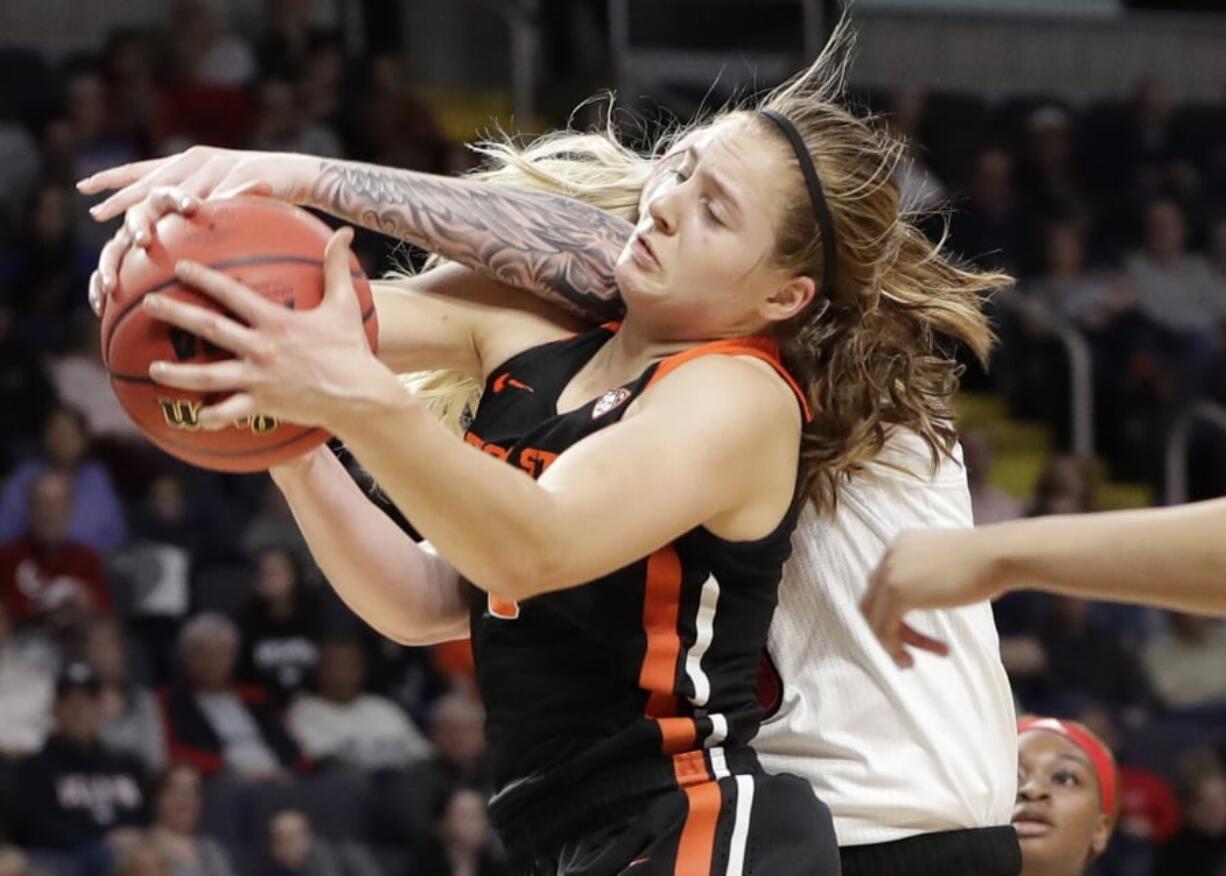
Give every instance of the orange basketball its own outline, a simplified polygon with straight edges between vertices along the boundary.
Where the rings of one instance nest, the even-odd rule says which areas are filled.
[[[260,471],[311,450],[329,438],[327,432],[258,415],[214,432],[199,429],[199,409],[225,397],[156,385],[147,374],[151,361],[206,363],[230,358],[230,354],[192,334],[149,317],[139,303],[146,294],[156,291],[219,311],[212,299],[177,282],[173,267],[180,259],[191,259],[226,274],[273,301],[298,311],[316,307],[324,295],[323,253],[331,231],[321,220],[296,207],[265,198],[238,197],[204,203],[191,217],[171,213],[158,221],[148,250],[133,249],[124,257],[115,291],[102,320],[102,355],[114,390],[125,411],[157,446],[174,456],[201,467],[228,472]],[[373,350],[377,339],[377,321],[369,284],[356,259],[351,257],[351,272],[360,303],[365,331]]]

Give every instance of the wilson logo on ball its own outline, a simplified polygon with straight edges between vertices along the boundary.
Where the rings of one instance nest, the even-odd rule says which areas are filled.
[[[166,423],[171,428],[186,431],[196,431],[200,429],[199,418],[202,402],[193,400],[159,398],[158,403]],[[248,428],[253,434],[262,435],[275,431],[279,426],[275,417],[263,414],[257,414],[252,417],[244,417],[235,421],[234,426],[239,429]]]
[[[159,398],[158,402],[167,425],[173,428],[188,431],[195,431],[199,429],[199,412],[202,404],[197,401]]]

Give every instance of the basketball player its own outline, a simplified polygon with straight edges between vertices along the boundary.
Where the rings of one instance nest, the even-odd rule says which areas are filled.
[[[944,653],[941,642],[918,643],[908,632],[904,616],[908,611],[937,609],[989,600],[1013,589],[1030,588],[1084,598],[1143,603],[1186,612],[1226,614],[1226,588],[1222,574],[1226,566],[1226,498],[1177,507],[1042,518],[998,524],[971,531],[935,531],[906,533],[894,543],[874,573],[862,608],[881,641],[902,666],[911,663],[906,644]]]
[[[1019,722],[1018,796],[1013,819],[1023,852],[1023,876],[1081,876],[1106,849],[1117,819],[1119,806],[1119,774],[1111,751],[1097,736],[1077,722],[1040,717],[1028,717]]]
[[[892,170],[900,145],[836,105],[849,41],[845,27],[808,75],[807,92],[795,91],[791,115],[804,115],[839,241],[837,270],[859,297],[858,322],[833,307],[818,337],[826,381],[817,400],[819,436],[805,450],[823,469],[804,509],[771,631],[771,716],[755,744],[768,768],[794,771],[809,779],[833,810],[847,873],[1016,873],[1021,861],[1008,819],[1015,792],[1016,737],[1012,705],[988,606],[929,614],[921,627],[957,646],[950,661],[925,660],[911,677],[901,675],[874,641],[858,607],[869,571],[897,532],[924,526],[970,526],[970,499],[949,419],[956,369],[939,348],[940,337],[960,339],[982,354],[990,340],[974,294],[1008,280],[957,269],[900,218]],[[618,313],[617,286],[608,281],[614,253],[656,188],[683,184],[691,170],[687,143],[707,129],[698,128],[660,148],[656,162],[641,158],[606,135],[556,134],[523,151],[489,146],[486,156],[501,167],[486,176],[551,193],[518,191],[377,168],[293,157],[203,150],[107,172],[82,183],[84,191],[123,188],[96,211],[103,219],[131,206],[126,225],[106,254],[90,293],[99,302],[112,286],[119,253],[148,239],[151,222],[166,209],[191,209],[194,197],[245,188],[317,206],[442,252],[450,259],[598,319]],[[380,356],[401,370],[414,365],[399,355],[397,307],[404,294],[375,284],[380,316]],[[416,279],[436,293],[458,295],[467,283],[478,283],[492,306],[512,294],[451,264]],[[583,198],[603,214],[553,196],[560,192]],[[871,169],[850,174],[848,166],[866,162]]]
[[[428,623],[436,640],[471,633],[498,789],[490,811],[519,872],[580,874],[775,873],[837,874],[840,864],[830,816],[806,781],[763,773],[748,742],[758,732],[757,671],[800,502],[796,487],[806,395],[781,364],[785,355],[807,375],[816,370],[802,339],[840,293],[823,267],[834,240],[820,236],[817,264],[787,265],[786,242],[795,191],[810,226],[827,210],[819,184],[799,186],[797,164],[813,184],[811,160],[797,130],[783,115],[733,114],[693,144],[684,181],[657,189],[613,270],[626,307],[624,322],[580,333],[531,307],[514,313],[417,295],[400,310],[423,363],[460,367],[487,386],[464,442],[447,433],[366,348],[348,269],[347,229],[329,241],[326,301],[296,315],[203,265],[179,265],[178,279],[214,296],[235,319],[153,292],[141,300],[148,313],[235,353],[234,360],[209,364],[153,363],[149,375],[163,386],[232,394],[199,412],[202,428],[220,427],[255,412],[331,430],[456,571],[432,613],[404,601],[375,613],[353,598],[362,615],[384,627]],[[378,587],[360,572],[394,552],[422,552],[404,533],[372,550],[362,539],[336,544],[338,506],[284,474],[278,478],[322,568],[343,595]]]

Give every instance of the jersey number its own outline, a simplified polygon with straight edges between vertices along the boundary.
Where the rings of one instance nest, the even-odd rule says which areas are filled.
[[[494,617],[506,620],[514,620],[518,618],[520,613],[520,609],[517,601],[502,599],[489,593],[487,609],[490,615]]]

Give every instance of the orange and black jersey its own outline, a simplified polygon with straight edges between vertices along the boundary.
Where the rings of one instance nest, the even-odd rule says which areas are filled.
[[[620,803],[757,766],[746,746],[756,733],[761,715],[754,688],[799,503],[795,504],[773,533],[756,541],[729,542],[699,526],[652,554],[590,583],[511,604],[474,592],[471,626],[478,681],[487,708],[488,734],[498,791],[491,806],[492,817],[510,846],[561,839],[588,819],[609,816]],[[465,440],[538,478],[562,452],[592,433],[617,423],[634,399],[675,367],[700,355],[753,355],[771,363],[787,381],[774,342],[757,337],[715,342],[654,363],[635,380],[563,415],[555,407],[563,388],[617,329],[611,325],[519,353],[491,374]],[[609,514],[635,514],[630,508],[609,508]]]

